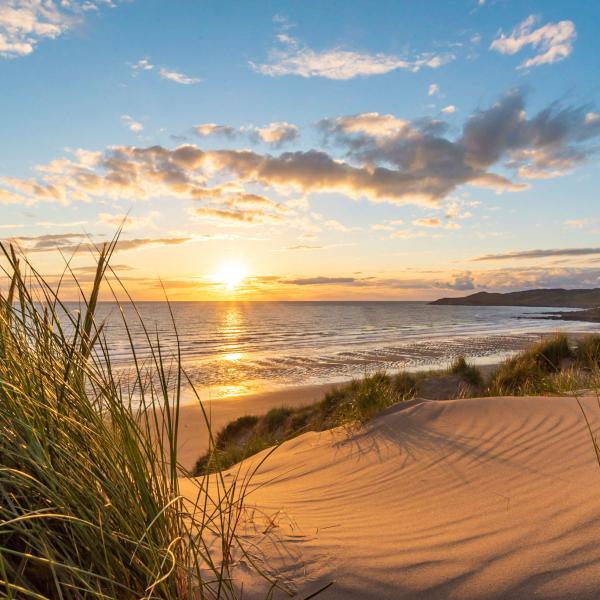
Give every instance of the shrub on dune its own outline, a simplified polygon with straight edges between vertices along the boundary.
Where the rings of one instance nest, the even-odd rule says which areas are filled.
[[[532,394],[547,391],[549,381],[548,376],[560,372],[565,360],[572,359],[574,355],[566,335],[560,334],[536,344],[502,363],[493,375],[489,388],[490,395],[515,395]]]
[[[448,371],[450,374],[459,376],[466,382],[477,388],[483,384],[483,379],[479,370],[473,365],[469,364],[463,356],[455,358]]]
[[[576,360],[583,366],[591,370],[596,370],[600,368],[600,335],[591,335],[583,338],[579,342],[575,352]]]

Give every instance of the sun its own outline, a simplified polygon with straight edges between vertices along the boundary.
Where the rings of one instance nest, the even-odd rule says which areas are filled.
[[[248,274],[248,270],[244,264],[238,261],[233,261],[233,260],[222,264],[212,277],[215,282],[222,284],[229,290],[234,290],[244,281]]]

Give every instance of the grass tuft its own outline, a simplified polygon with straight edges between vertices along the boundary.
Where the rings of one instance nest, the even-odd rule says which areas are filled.
[[[177,434],[181,388],[185,377],[178,356],[167,358],[149,332],[145,331],[151,359],[143,364],[131,345],[135,374],[124,386],[113,368],[101,323],[96,323],[95,310],[102,285],[112,286],[105,278],[116,239],[99,252],[98,265],[91,290],[81,296],[81,310],[75,312],[61,301],[57,292],[13,248],[0,245],[6,290],[0,294],[0,529],[0,597],[50,599],[199,599],[234,598],[236,594],[230,575],[232,557],[239,549],[236,531],[247,481],[226,483],[218,476],[190,481],[197,497],[184,499],[179,485],[186,473],[177,462]]]
[[[480,371],[473,365],[469,364],[463,356],[456,357],[447,372],[450,374],[459,376],[465,381],[475,387],[481,387],[483,384],[483,378]]]
[[[560,372],[565,361],[573,359],[574,354],[570,346],[566,335],[560,334],[540,342],[502,363],[493,376],[489,386],[489,395],[520,395],[546,393],[551,382],[549,376]]]
[[[583,366],[591,370],[596,370],[600,368],[600,335],[590,335],[583,338],[579,343],[576,349],[575,354],[576,360]]]
[[[358,423],[364,423],[389,406],[415,397],[417,386],[415,377],[407,373],[402,373],[392,376],[382,373],[377,373],[360,380],[355,380],[345,385],[339,386],[328,392],[320,402],[296,409],[285,407],[271,409],[265,416],[245,416],[229,424],[217,434],[214,447],[197,460],[193,473],[200,474],[228,469],[235,464],[248,457],[307,431],[320,431],[343,425]]]

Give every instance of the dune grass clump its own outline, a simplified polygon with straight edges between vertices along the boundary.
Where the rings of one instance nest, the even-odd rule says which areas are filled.
[[[320,402],[302,408],[277,407],[262,416],[244,416],[230,423],[215,436],[214,447],[198,459],[193,472],[197,474],[224,470],[257,453],[308,431],[321,431],[343,425],[358,423],[364,423],[389,406],[415,397],[417,386],[416,377],[405,372],[390,376],[384,373],[377,373],[355,381],[339,386],[328,392]]]
[[[562,333],[549,339],[541,341],[526,350],[507,360],[497,369],[492,378],[489,387],[489,395],[521,395],[543,393],[551,390],[552,375],[559,374],[565,361],[574,358],[574,353],[569,344],[568,337]]]
[[[591,370],[596,370],[600,369],[600,335],[589,335],[580,340],[575,351],[575,357],[578,363],[584,367]]]
[[[463,356],[456,357],[447,371],[450,374],[459,376],[465,381],[473,386],[478,388],[483,385],[483,378],[478,368],[473,365],[469,364]]]
[[[242,508],[244,488],[237,481],[227,486],[220,477],[210,482],[207,476],[196,481],[196,499],[184,499],[180,490],[180,476],[185,474],[177,463],[177,433],[180,392],[184,375],[177,356],[170,365],[148,333],[151,360],[140,364],[132,346],[135,373],[125,386],[112,368],[109,350],[94,316],[101,284],[104,280],[114,243],[101,251],[91,291],[83,295],[79,312],[62,303],[57,292],[11,249],[2,246],[5,291],[0,294],[0,526],[0,598],[71,599],[210,599],[236,597],[229,571],[237,540],[235,529]]]

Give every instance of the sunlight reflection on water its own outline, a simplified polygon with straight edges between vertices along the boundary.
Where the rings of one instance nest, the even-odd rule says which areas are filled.
[[[212,397],[229,397],[289,385],[302,385],[340,381],[378,370],[420,369],[425,367],[446,365],[459,354],[477,363],[492,362],[526,346],[545,332],[561,330],[578,331],[598,330],[598,324],[539,320],[540,313],[555,312],[561,309],[494,307],[437,306],[414,302],[181,302],[171,304],[178,329],[183,364],[192,381]],[[114,304],[105,303],[99,306],[98,320],[107,319],[107,336],[115,362],[125,365],[131,361],[127,335]],[[172,328],[166,305],[162,303],[142,303],[138,306],[147,327],[159,336],[162,348],[167,353],[175,351],[177,338]],[[142,329],[133,312],[126,309],[134,341],[142,358],[147,350]]]

